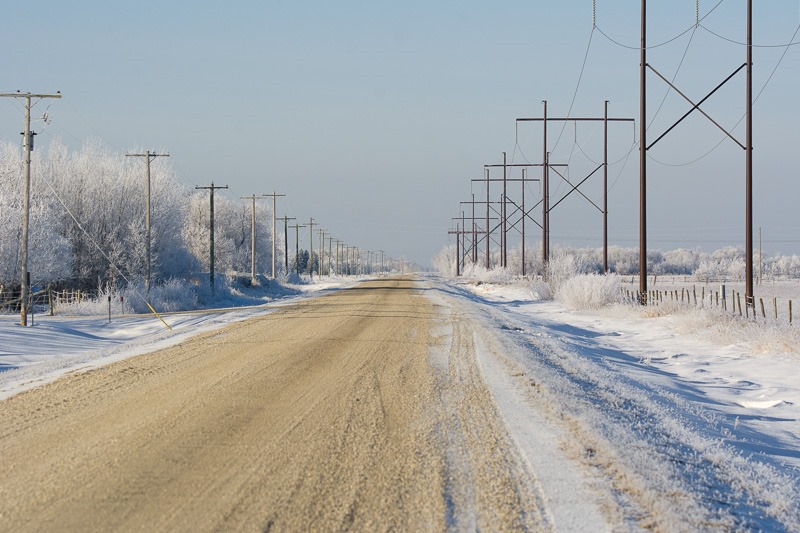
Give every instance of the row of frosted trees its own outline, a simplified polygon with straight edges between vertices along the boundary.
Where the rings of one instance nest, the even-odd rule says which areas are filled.
[[[145,168],[141,159],[110,153],[98,144],[87,144],[80,152],[70,151],[57,140],[45,150],[36,150],[32,167],[32,186],[29,241],[29,271],[34,285],[61,283],[88,288],[143,278],[145,267]],[[168,158],[160,158],[151,164],[151,276],[153,283],[172,278],[192,279],[208,271],[210,214],[208,193],[181,182]],[[20,283],[21,226],[23,213],[22,152],[17,144],[0,141],[0,285],[11,287]],[[251,207],[219,195],[215,196],[215,267],[217,271],[251,272]],[[256,271],[265,272],[271,269],[271,211],[267,206],[256,205]],[[284,243],[277,242],[282,257]]]
[[[699,281],[709,282],[725,280],[742,282],[745,270],[745,251],[738,247],[726,247],[712,252],[703,252],[699,250],[683,249],[664,251],[652,250],[648,252],[648,272],[654,275],[679,275],[692,276]],[[800,255],[779,255],[764,257],[756,268],[756,275],[770,280],[800,279]],[[639,275],[639,257],[637,248],[610,246],[608,250],[609,271],[622,275]],[[602,272],[602,248],[575,248],[559,247],[553,252],[571,255],[580,273]],[[455,244],[444,247],[434,259],[434,268],[445,275],[455,275],[456,249]],[[508,274],[521,275],[521,248],[508,250]],[[541,256],[537,247],[532,254],[530,250],[526,254],[526,272],[541,272]],[[476,269],[482,270],[482,260],[474,266],[468,258],[464,269],[467,274]],[[499,251],[493,251],[490,264],[500,264]]]

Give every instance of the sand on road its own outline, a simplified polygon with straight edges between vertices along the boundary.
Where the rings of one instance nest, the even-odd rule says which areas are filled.
[[[0,402],[0,530],[343,530],[547,530],[550,525],[535,484],[512,443],[478,370],[469,322],[456,314],[443,312],[425,296],[426,283],[408,278],[378,280],[309,300],[190,339],[176,346],[67,377]]]

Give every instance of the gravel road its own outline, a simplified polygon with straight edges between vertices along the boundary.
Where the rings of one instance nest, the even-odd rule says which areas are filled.
[[[0,530],[196,530],[297,531],[320,530],[548,530],[551,524],[534,480],[511,441],[477,367],[470,322],[454,313],[446,313],[424,295],[425,284],[408,278],[376,280],[297,304],[196,337],[174,347],[72,375],[0,402]]]

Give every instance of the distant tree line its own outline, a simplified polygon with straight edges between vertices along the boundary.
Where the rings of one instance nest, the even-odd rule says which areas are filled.
[[[668,251],[648,250],[648,274],[653,275],[679,275],[692,276],[699,281],[743,281],[745,274],[745,253],[742,247],[725,247],[712,252],[682,248]],[[776,255],[771,257],[763,256],[761,263],[761,272],[764,279],[800,279],[800,255]],[[602,273],[602,248],[585,248],[553,247],[551,253],[567,254],[572,257],[578,271],[586,273]],[[610,246],[608,250],[609,271],[621,275],[639,275],[639,253],[637,248]],[[434,259],[434,269],[447,275],[455,275],[456,248],[454,244],[444,247]],[[541,274],[541,261],[540,246],[526,250],[526,272]],[[521,247],[508,250],[508,274],[521,274]],[[500,253],[493,250],[490,259],[493,268],[500,263]],[[485,267],[485,255],[481,255],[475,266],[479,269]],[[756,256],[756,274],[758,274],[758,260]],[[468,259],[467,264],[468,271],[471,264]]]

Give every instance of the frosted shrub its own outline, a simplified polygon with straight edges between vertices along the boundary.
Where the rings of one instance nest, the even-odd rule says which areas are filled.
[[[193,285],[184,280],[176,278],[173,278],[155,287],[151,287],[150,297],[151,305],[159,311],[167,312],[172,311],[192,310],[198,308],[198,296]]]
[[[515,275],[505,268],[497,267],[487,270],[484,266],[469,264],[464,268],[463,277],[473,279],[485,283],[507,284],[515,281]]]
[[[456,258],[456,251],[454,245],[445,245],[440,251],[432,260],[433,266],[436,271],[443,276],[448,277],[454,277],[456,273],[456,268],[455,264]]]
[[[530,284],[529,289],[530,294],[533,301],[537,301],[552,300],[553,296],[552,291],[549,284],[545,282],[539,281],[535,281]]]
[[[117,314],[122,310],[130,313],[130,308],[127,301],[123,302],[125,307],[121,310],[120,298],[120,294],[107,286],[100,288],[96,297],[84,297],[79,301],[75,300],[70,303],[56,303],[57,314],[62,315],[91,316],[105,316],[108,312],[108,297],[111,296],[112,300],[112,313]]]
[[[577,310],[599,309],[620,301],[620,279],[615,275],[584,274],[575,276],[562,282],[555,297],[568,307]]]
[[[769,353],[789,353],[800,354],[800,330],[787,324],[765,323],[761,321],[744,320],[740,317],[715,309],[684,308],[676,311],[672,318],[676,328],[681,333],[694,335],[706,341],[721,345],[741,344],[749,347],[754,355]]]
[[[562,285],[570,279],[578,275],[580,272],[578,261],[575,255],[563,250],[557,250],[551,256],[548,263],[547,272],[547,279],[554,297],[559,298],[559,293]]]

